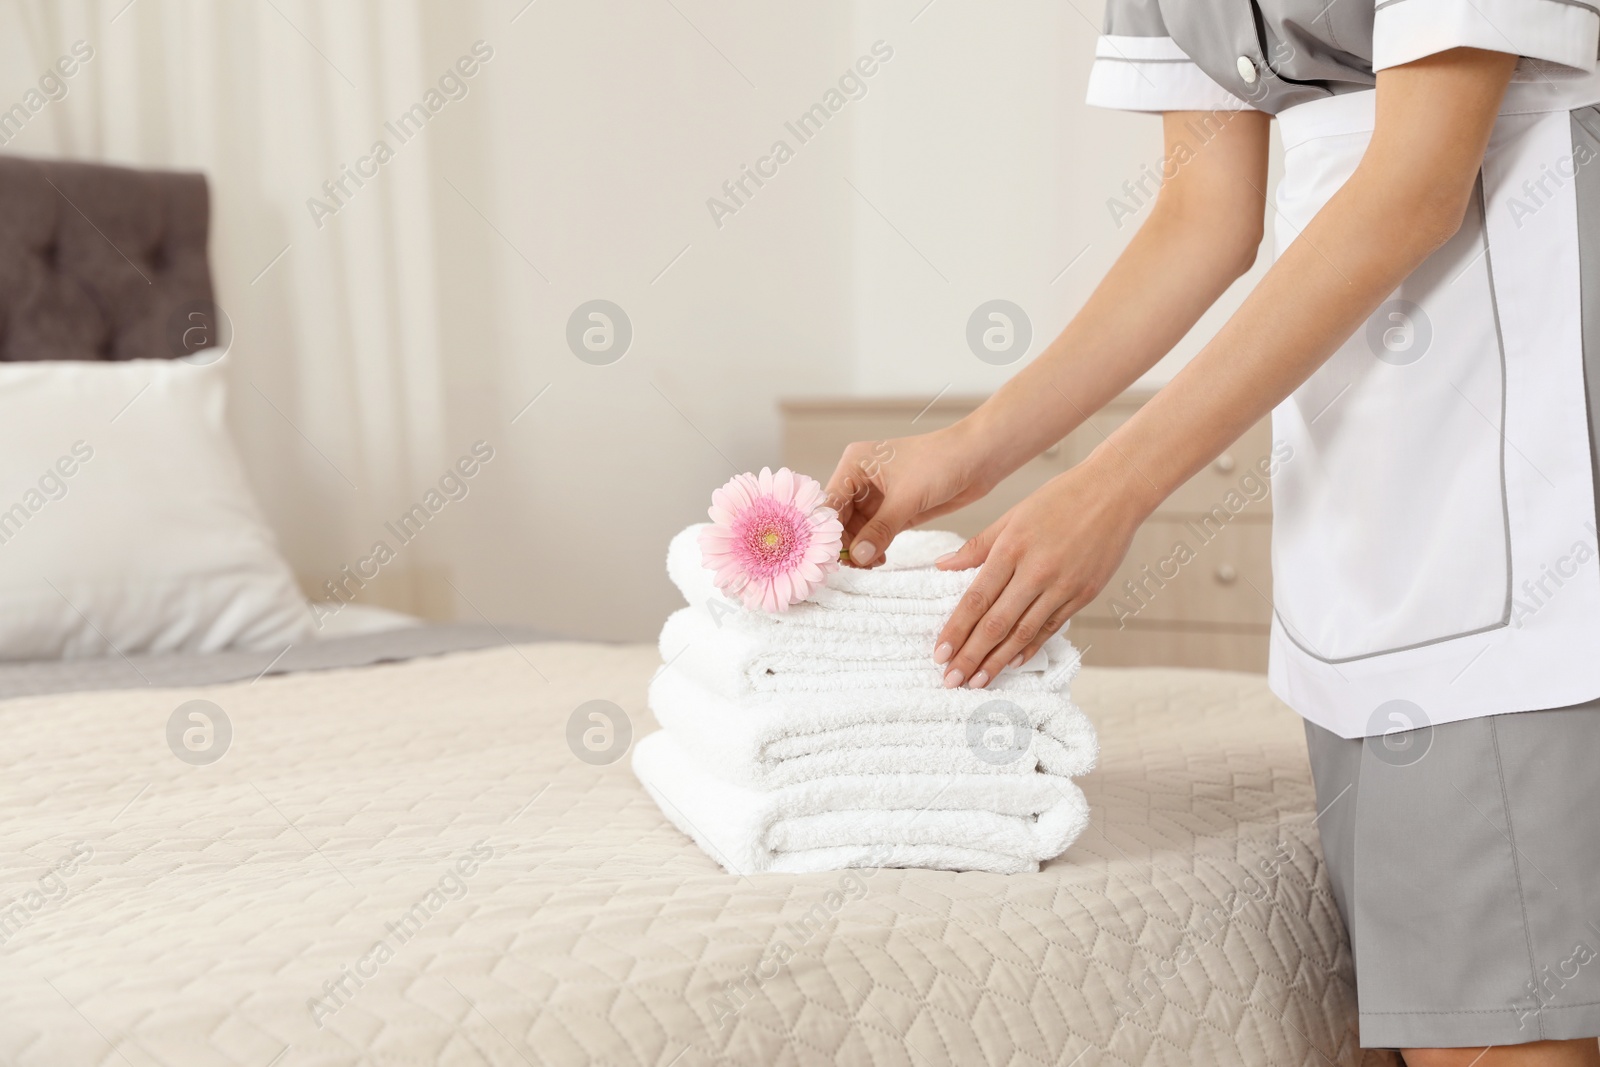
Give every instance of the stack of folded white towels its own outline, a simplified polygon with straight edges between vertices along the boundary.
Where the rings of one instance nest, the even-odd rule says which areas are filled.
[[[1072,779],[1093,768],[1098,746],[1092,726],[1069,697],[1079,657],[1063,636],[1052,636],[1030,662],[1005,670],[984,690],[946,689],[932,655],[937,635],[977,571],[939,572],[931,562],[962,543],[953,533],[909,531],[895,539],[881,568],[841,568],[807,601],[776,615],[747,610],[717,590],[701,561],[697,525],[674,537],[669,549],[668,574],[690,604],[669,617],[659,640],[664,664],[649,686],[649,705],[663,729],[638,742],[633,769],[669,819],[732,873],[824,871],[859,865],[1027,873],[1064,851],[1088,825],[1087,802]]]

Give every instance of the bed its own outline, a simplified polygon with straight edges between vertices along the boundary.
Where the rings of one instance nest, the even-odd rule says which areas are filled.
[[[323,640],[287,650],[0,666],[0,1065],[243,1065],[578,1064],[945,1065],[1385,1064],[1392,1058],[1357,1048],[1351,960],[1320,858],[1300,722],[1252,674],[1084,668],[1074,694],[1102,732],[1101,766],[1082,783],[1095,813],[1090,831],[1036,876],[872,869],[811,876],[730,877],[666,822],[619,757],[604,761],[570,741],[577,710],[607,700],[624,735],[654,729],[642,695],[660,660],[652,647],[534,641],[508,628],[421,627]],[[206,300],[204,189],[193,178],[78,166],[65,177],[110,235],[136,234],[168,278],[118,302],[7,298],[13,336],[3,358],[38,359],[70,342],[81,358],[125,358],[166,344],[156,325],[189,300]],[[22,161],[0,160],[0,210],[43,187]],[[54,279],[36,291],[96,292],[94,279]],[[90,234],[63,208],[51,216],[86,242]],[[46,271],[71,270],[72,257],[43,259]]]
[[[653,726],[640,698],[659,659],[650,647],[546,643],[465,650],[343,669],[293,670],[218,684],[41,692],[0,702],[1,905],[36,889],[52,867],[79,856],[61,894],[0,935],[0,1060],[8,1064],[706,1064],[1358,1064],[1349,956],[1318,854],[1300,724],[1252,674],[1084,668],[1076,693],[1103,733],[1102,766],[1083,782],[1095,811],[1093,829],[1036,877],[901,871],[737,879],[722,872],[652,806],[622,760],[599,766],[577,758],[565,739],[572,711],[591,700],[614,701],[639,735]],[[234,740],[224,758],[203,767],[174,758],[165,729],[174,708],[200,698],[226,710]],[[781,967],[760,966],[780,939],[794,950]],[[470,877],[457,867],[463,855],[480,857]]]

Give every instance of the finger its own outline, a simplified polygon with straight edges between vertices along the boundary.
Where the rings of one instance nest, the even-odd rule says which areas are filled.
[[[854,502],[848,498],[844,499],[829,494],[826,498],[827,505],[834,508],[842,527],[847,531],[850,523],[854,517]],[[848,543],[848,531],[846,533],[844,542]]]
[[[865,486],[850,499],[850,513],[847,520],[841,520],[845,529],[844,543],[847,548],[866,524],[882,501],[882,495],[870,486]]]
[[[849,548],[852,562],[858,566],[867,566],[881,561],[886,548],[920,510],[918,502],[907,498],[904,493],[884,492],[878,505],[852,538]]]
[[[835,509],[840,520],[847,528],[855,510],[856,498],[864,481],[864,475],[853,455],[853,449],[847,449],[837,465],[825,488],[825,500],[827,505]]]
[[[968,506],[972,501],[958,497],[952,500],[929,508],[920,513],[912,525],[920,525],[934,518],[940,517]]]
[[[969,569],[983,565],[987,559],[994,544],[1005,528],[1008,516],[1003,516],[977,535],[969,540],[959,549],[936,560],[936,567],[942,570],[960,570]]]
[[[846,448],[825,488],[825,502],[837,512],[842,523],[849,521],[852,516],[861,513],[863,505],[880,489],[882,467],[863,443],[855,443]]]
[[[981,688],[988,683],[993,674],[982,672],[981,665],[993,650],[1004,641],[1043,591],[1043,583],[1033,584],[1019,572],[1013,574],[1006,588],[991,608],[973,628],[965,643],[957,648],[945,674],[944,684],[949,687],[965,684]]]
[[[1065,622],[1065,616],[1059,614],[1070,598],[1065,590],[1050,587],[1039,595],[1017,621],[1006,637],[989,652],[970,679],[969,685],[973,688],[983,688],[1007,667],[1025,661],[1021,656],[1022,651],[1036,640],[1042,642],[1046,630],[1058,615]]]
[[[1049,638],[1059,632],[1076,613],[1088,605],[1089,598],[1079,598],[1065,603],[1052,612],[1039,632],[1008,665],[1020,666],[1033,658]]]
[[[979,622],[998,601],[1011,579],[1014,570],[1008,560],[996,554],[986,562],[963,596],[938,637],[933,657],[935,663],[943,666],[951,663],[957,650],[962,648]],[[948,666],[945,675],[948,680],[950,670]]]

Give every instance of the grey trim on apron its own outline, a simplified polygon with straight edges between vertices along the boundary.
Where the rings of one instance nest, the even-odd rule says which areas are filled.
[[[1589,164],[1576,167],[1575,188],[1581,298],[1583,369],[1586,402],[1590,425],[1590,454],[1597,509],[1597,530],[1600,530],[1600,399],[1595,395],[1600,383],[1600,277],[1595,272],[1600,269],[1600,131],[1600,106],[1590,106],[1570,112],[1574,156],[1579,147],[1586,147],[1596,154]]]
[[[1506,439],[1504,431],[1507,411],[1507,369],[1504,340],[1498,306],[1483,184],[1483,175],[1480,168],[1473,192],[1482,235],[1484,265],[1488,276],[1491,308],[1499,357],[1501,384],[1501,404],[1499,425],[1495,427],[1499,440],[1499,475],[1505,550],[1505,600],[1502,617],[1499,621],[1468,630],[1408,644],[1340,658],[1326,658],[1299,638],[1275,606],[1273,613],[1289,641],[1309,657],[1333,666],[1417,649],[1504,629],[1510,624],[1514,602],[1513,566],[1506,471]],[[1585,339],[1586,362],[1590,349],[1586,332]],[[1595,358],[1600,360],[1600,343],[1596,343]],[[1586,331],[1589,324],[1589,315],[1584,315]],[[1597,481],[1597,494],[1600,494],[1600,481]],[[1595,261],[1600,264],[1600,251]],[[1595,409],[1591,404],[1591,419]]]

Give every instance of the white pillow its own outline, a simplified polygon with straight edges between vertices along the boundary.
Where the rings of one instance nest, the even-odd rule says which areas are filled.
[[[176,359],[103,363],[83,362],[0,363],[0,660],[78,658],[223,649],[276,649],[309,636],[311,616],[254,500],[224,423],[226,397],[222,361],[202,366]]]

